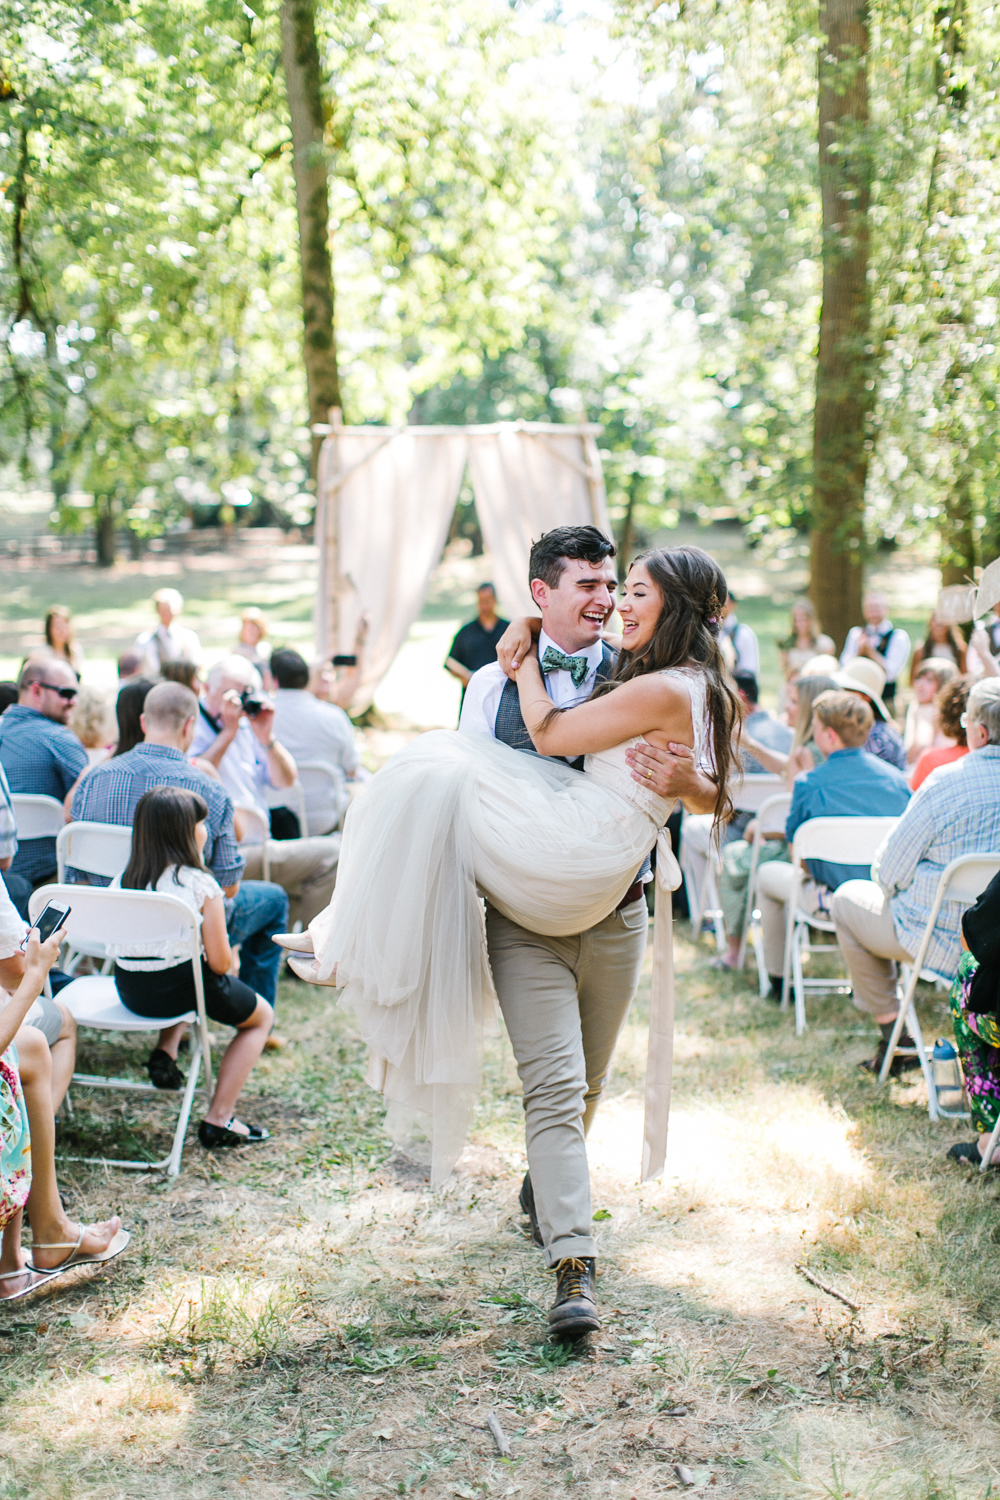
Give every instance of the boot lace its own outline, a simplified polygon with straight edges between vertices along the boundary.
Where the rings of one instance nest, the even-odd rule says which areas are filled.
[[[575,1298],[584,1294],[584,1284],[589,1272],[589,1268],[585,1259],[575,1258],[566,1258],[559,1263],[558,1272],[559,1292],[567,1298]]]

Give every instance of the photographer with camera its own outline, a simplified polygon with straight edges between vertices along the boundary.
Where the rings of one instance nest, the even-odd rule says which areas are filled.
[[[334,888],[340,849],[339,834],[302,839],[296,815],[285,808],[268,809],[264,796],[265,788],[289,788],[298,777],[294,759],[274,736],[274,703],[262,692],[259,674],[246,658],[232,654],[214,665],[208,675],[207,685],[199,701],[199,717],[189,755],[213,766],[232,802],[248,878],[259,879],[263,869],[263,840],[269,838],[270,878],[283,887],[289,897],[291,923],[301,918],[304,926],[328,904]]]

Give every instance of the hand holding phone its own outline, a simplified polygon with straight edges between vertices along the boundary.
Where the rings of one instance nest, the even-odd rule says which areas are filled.
[[[66,906],[62,906],[50,901],[46,905],[36,922],[33,924],[38,933],[39,944],[44,944],[63,924],[73,908]],[[26,947],[30,933],[26,933],[20,944],[22,952]]]

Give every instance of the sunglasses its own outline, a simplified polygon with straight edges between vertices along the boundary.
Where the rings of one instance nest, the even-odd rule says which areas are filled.
[[[60,697],[66,701],[70,701],[78,696],[78,689],[66,686],[59,686],[43,682],[38,682],[37,685],[41,688],[56,692]]]

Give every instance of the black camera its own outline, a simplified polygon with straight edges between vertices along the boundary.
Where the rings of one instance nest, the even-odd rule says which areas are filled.
[[[241,703],[244,714],[251,719],[256,718],[262,711],[270,706],[268,700],[252,688],[245,688],[241,694]]]

